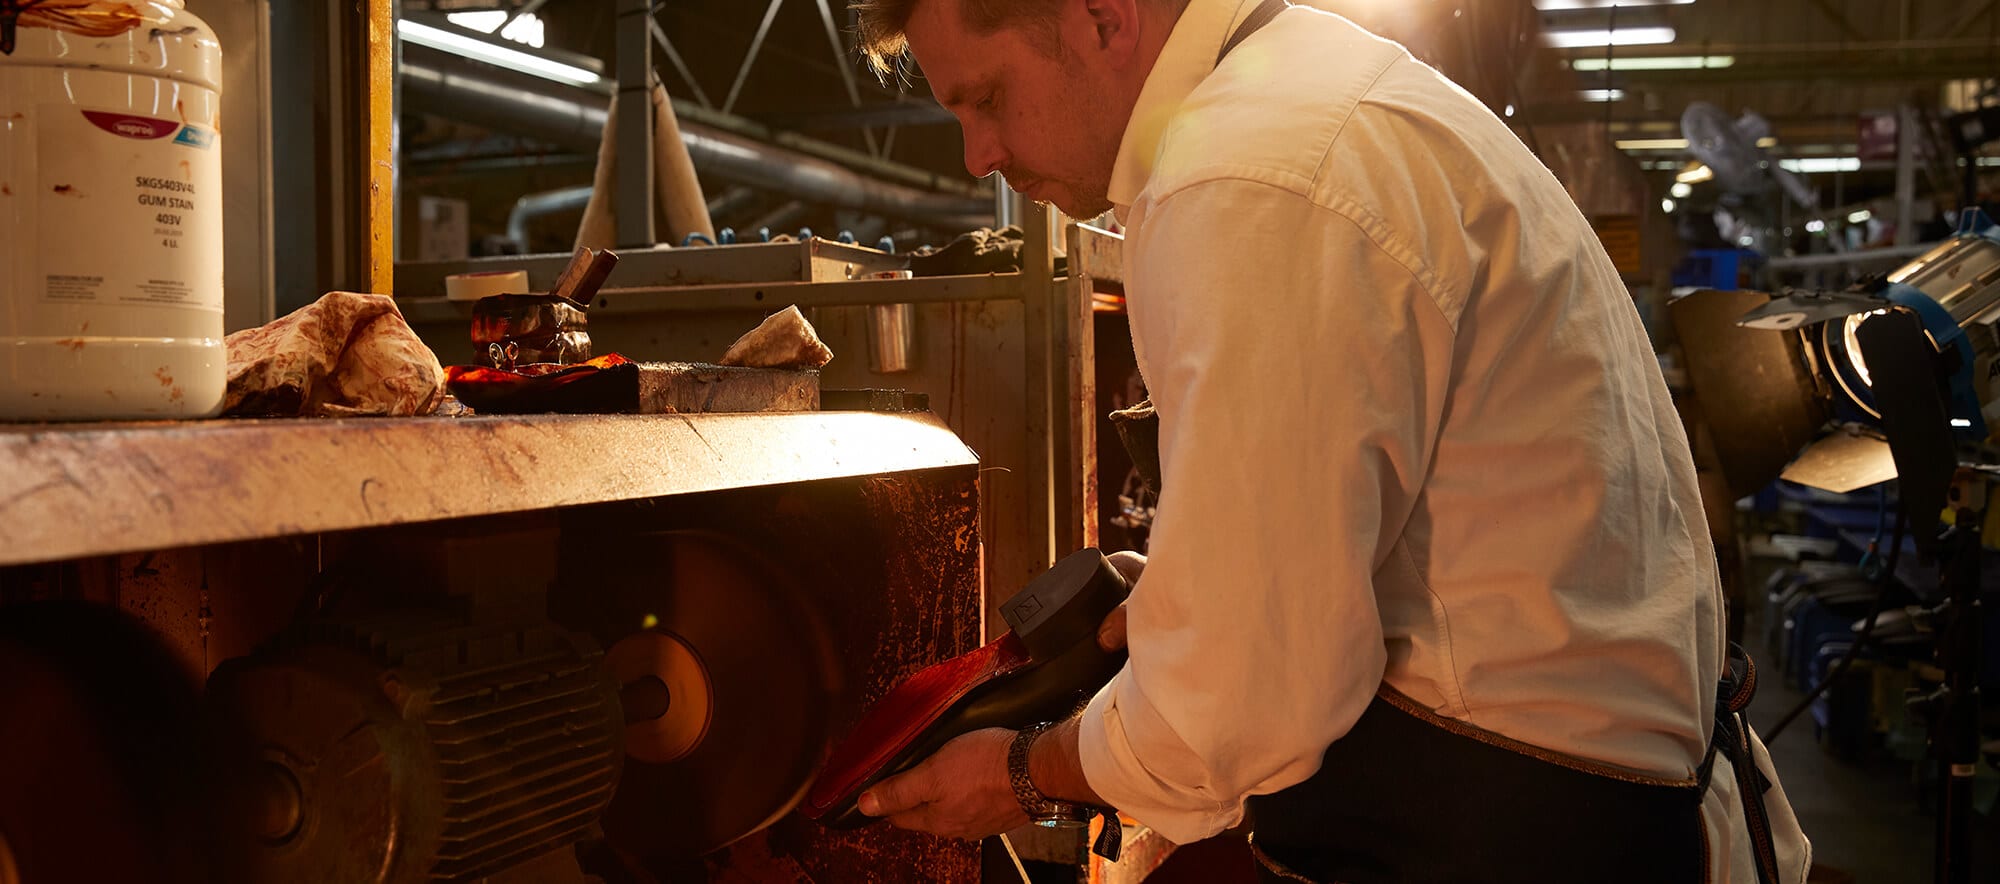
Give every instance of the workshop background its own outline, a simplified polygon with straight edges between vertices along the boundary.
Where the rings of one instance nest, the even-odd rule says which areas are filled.
[[[511,367],[517,339],[481,339],[480,294],[584,290],[575,311],[540,314],[585,349],[694,373],[757,404],[637,403],[676,421],[537,415],[511,422],[257,421],[0,429],[0,667],[0,750],[30,746],[104,775],[83,783],[0,761],[0,884],[155,879],[143,857],[213,854],[217,880],[667,882],[857,881],[1224,882],[1255,880],[1240,836],[1176,849],[1134,825],[1119,864],[1089,856],[1086,833],[1032,829],[971,846],[885,830],[827,830],[793,812],[838,738],[897,682],[1008,630],[1003,601],[1077,548],[1144,550],[1153,511],[1140,421],[1108,417],[1145,399],[1130,340],[1116,218],[1069,219],[964,171],[960,133],[916,69],[881,79],[857,57],[845,0],[184,0],[222,45],[223,323],[232,334],[345,303],[327,292],[390,294],[407,342],[445,366]],[[1956,473],[1949,505],[1894,480],[1916,472],[1861,360],[1860,323],[1917,293],[1954,397],[1942,405],[1966,449],[1990,453],[2000,358],[2000,199],[2000,0],[1311,0],[1408,46],[1501,117],[1569,190],[1623,276],[1691,432],[1737,640],[1758,660],[1761,688],[1752,709],[1827,882],[2000,881],[2000,690],[1974,691],[2000,677],[2000,531],[1976,471]],[[789,305],[835,356],[807,373],[728,375],[731,341]],[[225,784],[232,826],[205,833],[162,826],[199,781]],[[243,750],[250,766],[193,767],[202,740]],[[30,845],[82,867],[82,877],[38,877]],[[512,697],[504,715],[461,715],[451,703]],[[451,753],[490,738],[508,746],[505,763]],[[356,763],[340,777],[299,760],[318,752]],[[1779,319],[1739,329],[1746,313],[1769,302]],[[106,821],[91,831],[63,827],[68,813]],[[1951,515],[1936,545],[1926,513]]]

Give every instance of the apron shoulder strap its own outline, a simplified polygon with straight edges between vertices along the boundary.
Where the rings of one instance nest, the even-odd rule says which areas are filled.
[[[1278,14],[1290,5],[1286,0],[1263,0],[1239,25],[1223,44],[1216,58],[1218,64],[1238,45],[1245,39],[1268,23]]]

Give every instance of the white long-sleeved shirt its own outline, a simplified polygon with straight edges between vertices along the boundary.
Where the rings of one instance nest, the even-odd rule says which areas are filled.
[[[1083,713],[1080,748],[1085,775],[1098,794],[1176,842],[1200,840],[1239,821],[1246,797],[1277,791],[1313,775],[1327,746],[1346,732],[1385,682],[1441,715],[1543,748],[1666,780],[1689,777],[1704,756],[1724,649],[1723,603],[1686,440],[1629,295],[1586,221],[1553,176],[1487,108],[1402,49],[1334,15],[1295,6],[1215,63],[1219,47],[1256,0],[1192,0],[1148,78],[1122,142],[1109,193],[1127,227],[1125,262],[1134,345],[1161,423],[1163,485],[1147,567],[1129,602],[1130,662]],[[1717,785],[1705,805],[1718,874],[1745,854],[1733,784]],[[1806,847],[1780,789],[1772,790],[1773,816],[1795,839],[1780,855],[1802,876]]]

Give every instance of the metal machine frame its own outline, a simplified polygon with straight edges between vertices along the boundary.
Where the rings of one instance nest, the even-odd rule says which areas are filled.
[[[990,626],[996,603],[1074,549],[1098,545],[1098,422],[1102,416],[1096,381],[1095,292],[1123,290],[1122,236],[1073,222],[1062,229],[1070,272],[1054,275],[1053,212],[1045,207],[1026,212],[1022,269],[1014,273],[898,279],[866,279],[868,272],[900,266],[901,260],[878,251],[823,241],[651,250],[628,254],[591,307],[593,348],[638,359],[712,359],[764,315],[794,304],[806,312],[837,357],[822,373],[826,388],[901,387],[930,394],[933,408],[982,458],[982,533]],[[399,303],[407,320],[447,364],[472,359],[466,332],[471,306],[438,298],[445,274],[500,268],[529,270],[531,288],[553,279],[560,256],[534,256],[400,266]],[[920,330],[915,369],[905,374],[875,374],[867,366],[866,306],[914,303]]]

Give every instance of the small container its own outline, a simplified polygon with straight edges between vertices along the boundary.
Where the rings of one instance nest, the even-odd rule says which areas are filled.
[[[24,8],[0,28],[0,419],[50,420],[204,417],[221,410],[228,359],[223,341],[223,200],[219,137],[220,47],[211,29],[176,0]]]
[[[908,303],[890,304],[868,306],[867,334],[870,370],[881,375],[906,372],[915,368],[916,348],[916,314],[915,305]],[[914,276],[909,270],[877,271],[870,276],[875,279],[910,279]]]

